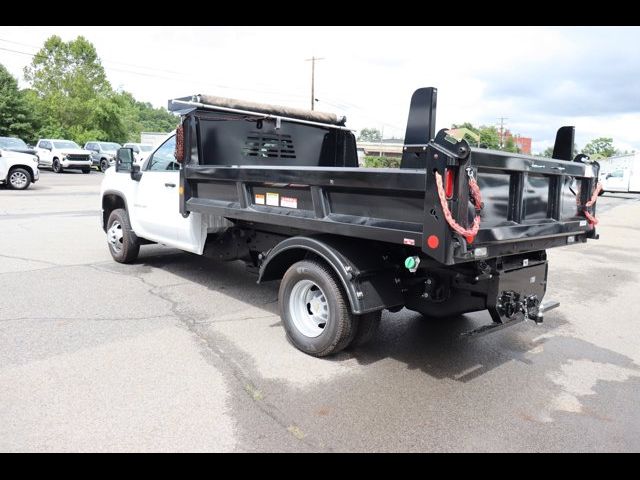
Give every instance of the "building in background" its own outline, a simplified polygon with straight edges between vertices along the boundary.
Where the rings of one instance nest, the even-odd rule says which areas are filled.
[[[509,130],[506,130],[504,134],[504,141],[506,142],[507,139],[513,139],[513,140],[518,148],[519,153],[530,155],[531,154],[532,140],[530,137],[524,137],[517,134],[513,135]]]
[[[151,145],[154,147],[158,146],[166,137],[169,133],[155,132],[141,132],[140,137],[140,143],[145,144]]]
[[[403,150],[404,142],[402,139],[383,139],[382,141],[374,142],[367,142],[357,141],[357,152],[359,165],[363,165],[365,156],[382,157],[401,158]]]

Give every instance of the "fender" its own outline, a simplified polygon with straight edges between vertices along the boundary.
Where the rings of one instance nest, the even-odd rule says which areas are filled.
[[[103,192],[101,200],[102,214],[102,229],[106,232],[107,223],[108,219],[105,214],[105,197],[109,196],[113,196],[119,198],[123,203],[125,209],[129,215],[131,215],[128,206],[126,197],[124,193],[118,190],[108,189]]]
[[[280,279],[291,265],[310,256],[318,257],[331,267],[338,277],[347,294],[352,312],[356,315],[404,305],[403,297],[398,284],[395,280],[396,276],[393,268],[375,248],[369,248],[368,242],[329,235],[315,235],[313,236],[298,236],[285,239],[270,250],[260,267],[258,282]]]

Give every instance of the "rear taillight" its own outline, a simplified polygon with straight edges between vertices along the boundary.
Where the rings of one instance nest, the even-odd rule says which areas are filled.
[[[453,197],[454,189],[454,181],[455,173],[452,168],[446,168],[445,173],[445,194],[447,199],[451,199]]]

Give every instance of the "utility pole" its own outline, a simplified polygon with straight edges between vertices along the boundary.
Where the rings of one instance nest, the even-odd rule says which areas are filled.
[[[501,149],[504,148],[504,121],[508,119],[508,117],[499,117],[500,125],[500,147]]]
[[[324,58],[320,58],[313,56],[309,59],[304,60],[307,61],[311,61],[311,67],[312,65],[311,72],[311,110],[314,110],[315,102],[315,62],[321,60],[325,59]]]

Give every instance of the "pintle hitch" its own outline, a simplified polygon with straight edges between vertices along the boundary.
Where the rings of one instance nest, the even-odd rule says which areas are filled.
[[[559,306],[559,302],[551,300],[542,304],[536,295],[523,296],[517,292],[511,291],[503,291],[499,297],[495,307],[489,310],[493,320],[491,324],[482,326],[476,329],[462,333],[461,336],[476,337],[520,323],[525,320],[533,320],[537,325],[543,322],[544,313]]]

